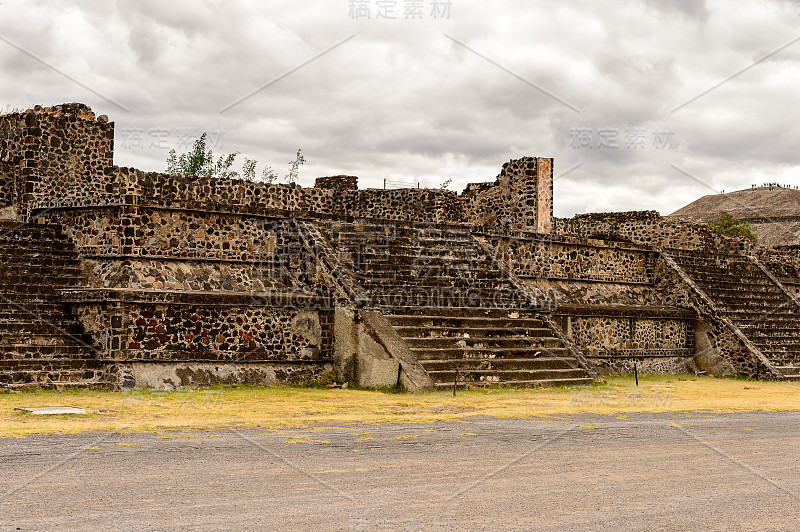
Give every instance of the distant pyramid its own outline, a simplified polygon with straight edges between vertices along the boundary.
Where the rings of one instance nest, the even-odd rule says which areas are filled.
[[[721,194],[706,195],[669,215],[668,218],[708,223],[716,219],[723,210],[751,224],[759,239],[759,245],[766,247],[791,246],[800,245],[800,190],[776,186],[764,186]]]

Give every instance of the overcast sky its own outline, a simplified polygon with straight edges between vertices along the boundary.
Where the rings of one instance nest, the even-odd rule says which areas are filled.
[[[800,4],[797,0],[733,2],[672,1],[562,2],[447,0],[164,1],[73,1],[2,0],[0,7],[0,105],[12,109],[79,101],[116,122],[116,164],[163,172],[168,149],[188,150],[192,137],[209,128],[216,153],[238,151],[276,169],[283,176],[298,147],[307,158],[299,182],[310,187],[317,175],[358,174],[361,187],[382,186],[384,178],[437,187],[450,178],[458,191],[468,182],[492,181],[505,161],[525,155],[555,157],[555,212],[560,217],[582,212],[654,209],[666,214],[705,194],[771,181],[799,185],[800,100]]]

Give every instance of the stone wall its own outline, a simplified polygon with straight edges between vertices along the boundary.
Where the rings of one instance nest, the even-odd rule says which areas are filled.
[[[164,291],[154,294],[112,292],[101,294],[93,293],[91,297],[73,295],[73,306],[85,330],[91,333],[99,358],[120,361],[144,360],[219,361],[309,361],[330,360],[332,356],[332,315],[330,310],[312,308],[320,304],[307,303],[310,308],[278,306],[286,302],[268,301],[269,305],[259,304],[247,294],[196,294],[191,300],[181,301]]]
[[[202,362],[135,362],[113,363],[108,365],[102,381],[117,389],[138,387],[160,390],[231,385],[269,386],[274,385],[306,385],[310,383],[330,383],[333,377],[333,363],[324,361],[297,364],[266,362],[226,362],[222,363]],[[216,391],[208,391],[205,401],[219,401],[221,392]]]
[[[674,374],[690,372],[695,369],[693,360],[694,352],[694,329],[695,313],[677,308],[642,306],[563,305],[554,310],[554,315],[571,340],[583,350],[587,358],[596,368],[601,375],[633,372],[634,361],[638,364],[640,373],[655,373]]]
[[[605,316],[573,316],[570,321],[571,338],[582,347],[598,349],[610,353],[623,353],[633,356],[652,355],[653,351],[691,350],[691,323],[685,319],[663,318]]]
[[[147,290],[241,291],[251,291],[260,292],[290,287],[297,290],[302,287],[280,263],[200,261],[149,259],[132,259],[124,258],[85,259],[83,263],[88,279],[88,286],[92,288],[121,288]]]
[[[707,225],[663,218],[655,211],[634,211],[630,212],[581,214],[569,219],[556,219],[554,226],[556,234],[568,234],[586,238],[593,238],[613,240],[659,249],[679,248],[684,249],[725,249],[736,253],[749,252],[752,246],[746,238],[730,238],[722,237],[711,232]]]
[[[461,197],[465,221],[470,224],[499,230],[513,231],[524,230],[548,234],[552,231],[552,208],[553,160],[548,158],[524,157],[504,164],[501,172],[493,184],[484,183],[468,185]]]
[[[40,217],[63,226],[84,257],[108,256],[132,256],[146,258],[166,258],[251,261],[270,261],[274,256],[287,254],[296,249],[296,233],[291,220],[222,213],[128,206],[59,210],[43,213]]]
[[[91,286],[120,288],[210,290],[270,289],[279,288],[308,291],[314,282],[314,262],[303,248],[295,223],[290,219],[278,219],[246,215],[127,206],[52,210],[39,216],[62,226],[85,260]]]
[[[497,259],[505,263],[520,279],[535,278],[552,280],[597,281],[616,283],[652,283],[652,266],[656,253],[646,249],[622,246],[618,243],[579,239],[560,238],[543,235],[532,235],[527,237],[510,237],[488,236]]]
[[[15,206],[18,202],[15,185],[16,181],[11,173],[0,170],[0,209],[2,209]],[[4,164],[0,161],[0,168]]]
[[[4,187],[12,187],[13,191],[4,190],[3,196],[34,204],[47,198],[68,197],[95,197],[108,194],[118,195],[119,191],[111,175],[114,141],[114,127],[104,115],[96,118],[91,109],[82,104],[66,104],[47,108],[37,107],[31,110],[0,116],[0,170]]]

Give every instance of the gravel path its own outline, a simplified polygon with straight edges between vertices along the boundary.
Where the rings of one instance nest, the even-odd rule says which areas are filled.
[[[311,431],[237,430],[159,434],[92,433],[74,436],[49,436],[0,440],[0,530],[220,530],[664,530],[795,530],[800,529],[800,413],[701,414],[697,412],[619,416],[578,415],[531,420],[480,418],[472,422],[334,427]]]

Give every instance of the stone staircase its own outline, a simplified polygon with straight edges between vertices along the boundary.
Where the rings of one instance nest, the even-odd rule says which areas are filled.
[[[667,252],[721,310],[724,316],[740,329],[744,334],[777,368],[788,379],[800,379],[800,307],[753,261],[745,256],[704,251],[668,250]]]
[[[497,385],[508,386],[527,386],[590,385],[594,381],[546,325],[531,312],[474,307],[470,308],[429,308],[386,316],[438,388],[453,387],[458,370],[460,388]]]
[[[94,358],[91,341],[60,299],[60,290],[84,285],[77,254],[69,241],[58,228],[50,225],[25,224],[3,221],[0,225],[0,264],[3,274],[0,278],[0,387],[16,388],[28,386],[53,387],[98,385],[102,378],[102,364]]]
[[[343,262],[353,269],[359,283],[369,295],[370,306],[378,308],[437,307],[465,307],[514,308],[525,306],[525,302],[475,241],[468,226],[387,222],[358,224],[332,223],[329,227],[330,239],[339,252]]]
[[[388,222],[387,223],[332,223],[328,228],[330,239],[338,251],[342,262],[354,271],[357,281],[368,295],[369,305],[382,311],[434,382],[436,387],[452,387],[458,370],[460,387],[499,385],[505,386],[580,385],[592,384],[593,379],[550,328],[529,309],[527,302],[473,238],[468,226]]]

